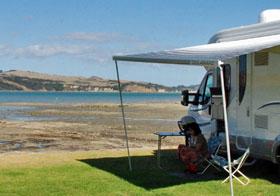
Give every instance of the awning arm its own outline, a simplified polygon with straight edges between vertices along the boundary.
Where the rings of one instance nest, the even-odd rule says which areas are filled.
[[[121,85],[120,80],[118,66],[117,60],[115,60],[116,72],[117,74],[118,86],[120,99],[121,107],[123,122],[124,130],[125,134],[126,144],[128,156],[129,170],[132,171],[132,168],[131,159],[129,147],[128,140],[127,129],[125,117],[123,102],[122,93]]]
[[[234,194],[233,186],[232,171],[231,160],[230,145],[229,134],[228,119],[226,105],[226,96],[225,91],[224,74],[223,67],[221,66],[223,63],[223,62],[219,60],[218,63],[218,68],[220,69],[221,87],[222,91],[223,105],[224,118],[225,128],[226,138],[227,156],[228,162],[229,174],[230,186],[230,190],[231,196],[235,195]]]

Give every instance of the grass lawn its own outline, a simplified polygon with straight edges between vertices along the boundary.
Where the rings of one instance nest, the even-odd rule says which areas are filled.
[[[218,174],[212,171],[203,176],[191,175],[182,175],[183,168],[179,161],[174,156],[164,157],[162,163],[165,169],[158,169],[156,166],[156,160],[153,152],[146,150],[139,151],[133,150],[133,171],[129,173],[128,168],[127,159],[124,151],[98,151],[76,152],[55,152],[29,153],[23,152],[4,154],[0,154],[0,195],[193,195],[222,195],[229,194],[229,183],[221,184],[221,179],[225,178],[225,174]],[[235,186],[234,190],[236,195],[279,195],[280,191],[279,179],[273,172],[269,172],[269,167],[261,165],[248,170],[248,174],[251,179],[251,183],[247,186],[243,186],[235,182]]]

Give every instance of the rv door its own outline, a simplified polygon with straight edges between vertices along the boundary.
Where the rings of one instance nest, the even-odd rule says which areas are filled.
[[[252,94],[251,75],[252,77],[251,70],[251,56],[249,55],[241,55],[243,56],[239,56],[237,69],[236,71],[237,75],[237,93],[236,91],[237,96],[236,103],[237,107],[237,111],[236,116],[237,122],[236,145],[237,149],[244,149],[251,145],[252,141],[252,126],[251,128],[252,120]]]

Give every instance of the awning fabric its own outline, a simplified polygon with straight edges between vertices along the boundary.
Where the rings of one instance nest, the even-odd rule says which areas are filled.
[[[280,35],[272,35],[274,36],[269,36],[247,39],[242,40],[217,43],[208,44],[195,46],[163,51],[138,54],[130,55],[125,55],[113,56],[113,60],[122,61],[142,62],[151,63],[160,63],[175,64],[198,65],[212,65],[217,63],[218,60],[223,61],[231,58],[250,53],[273,47],[280,45]]]

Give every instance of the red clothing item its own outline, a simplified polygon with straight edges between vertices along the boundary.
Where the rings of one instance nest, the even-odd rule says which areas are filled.
[[[191,164],[193,166],[197,166],[197,164],[201,158],[207,156],[208,152],[207,142],[206,141],[202,134],[201,134],[196,137],[197,138],[193,138],[192,137],[193,141],[191,139],[190,142],[187,144],[190,146],[188,146],[181,144],[178,147],[178,151],[177,151],[179,159],[183,162],[187,169],[190,169],[188,168]]]
[[[182,144],[181,143],[178,147],[178,156],[181,161],[187,166],[189,163],[193,163],[197,161],[198,159],[198,155],[195,149],[193,148],[188,147]]]

